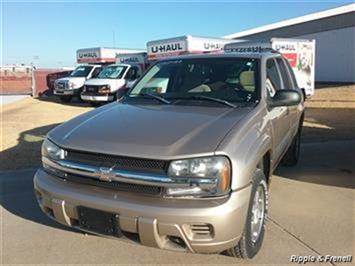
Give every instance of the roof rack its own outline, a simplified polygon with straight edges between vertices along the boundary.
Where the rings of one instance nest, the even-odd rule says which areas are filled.
[[[279,53],[278,51],[274,49],[269,47],[255,46],[244,46],[239,47],[228,47],[223,51],[230,53],[259,53],[268,52],[275,53]]]

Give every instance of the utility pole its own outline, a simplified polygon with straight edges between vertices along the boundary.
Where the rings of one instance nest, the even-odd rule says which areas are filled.
[[[113,39],[113,48],[116,48],[115,36],[115,32],[113,29],[112,31],[113,37],[112,35]]]

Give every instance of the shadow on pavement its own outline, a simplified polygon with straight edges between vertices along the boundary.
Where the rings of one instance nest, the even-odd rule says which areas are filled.
[[[45,126],[22,132],[19,137],[17,145],[0,153],[1,169],[8,168],[7,164],[15,165],[19,168],[25,168],[32,167],[29,169],[10,171],[5,170],[0,172],[0,205],[9,212],[19,217],[41,224],[71,231],[75,231],[51,220],[43,214],[38,205],[33,190],[33,176],[35,172],[35,168],[41,165],[41,146],[44,138],[47,133],[58,124],[54,124]]]
[[[64,102],[60,100],[59,96],[54,95],[49,93],[45,94],[40,97],[36,98],[37,100],[45,102],[49,102],[53,103],[58,104],[69,106],[86,107],[84,106],[91,107],[89,104],[83,101],[79,98],[77,97],[73,97],[71,101],[67,102]]]
[[[309,143],[301,145],[301,152],[300,159],[297,165],[293,167],[285,167],[279,166],[274,173],[282,177],[303,182],[311,183],[329,186],[332,186],[355,189],[355,175],[354,160],[355,140],[348,140],[346,141],[336,141],[320,143]]]
[[[35,169],[28,169],[8,172],[10,171],[0,172],[0,203],[3,208],[7,211],[15,215],[24,219],[32,221],[37,223],[56,228],[76,232],[75,230],[64,226],[60,224],[53,221],[44,214],[40,209],[38,205],[34,194],[33,187],[33,176],[35,172]]]

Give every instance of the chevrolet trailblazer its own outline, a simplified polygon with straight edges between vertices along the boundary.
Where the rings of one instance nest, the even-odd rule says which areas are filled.
[[[218,253],[223,251],[234,257],[253,258],[261,247],[264,235],[264,228],[268,207],[268,188],[273,171],[281,161],[285,165],[295,165],[299,158],[301,130],[304,110],[303,97],[288,62],[279,53],[270,51],[247,54],[229,53],[210,55],[194,55],[169,58],[156,62],[126,93],[120,100],[83,114],[57,127],[49,133],[42,146],[42,166],[34,176],[35,193],[39,204],[44,213],[62,224],[100,235],[118,237],[136,234],[143,245],[172,250],[180,250],[201,253]]]

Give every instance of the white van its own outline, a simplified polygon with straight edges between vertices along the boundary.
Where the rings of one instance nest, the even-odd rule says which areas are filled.
[[[116,55],[116,64],[111,65],[104,67],[100,73],[96,77],[86,81],[80,98],[84,101],[89,102],[93,105],[97,105],[101,102],[115,101],[118,90],[129,88],[137,78],[141,76],[147,65],[146,60],[146,52],[140,52],[138,53],[124,53]]]
[[[257,52],[266,49],[272,49],[281,53],[288,61],[294,72],[298,87],[304,91],[306,97],[310,97],[314,94],[315,86],[315,40],[280,38],[273,38],[268,41],[247,41],[227,44],[224,48],[226,52],[233,52],[244,53]]]
[[[236,41],[234,40],[219,38],[206,37],[202,37],[187,35],[178,37],[157,40],[148,42],[147,45],[148,60],[153,61],[162,58],[170,56],[174,56],[190,54],[195,54],[215,52],[222,52],[225,45],[229,43]]]

